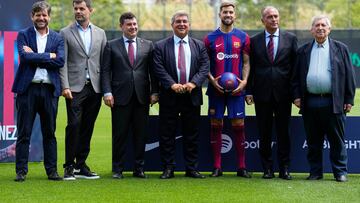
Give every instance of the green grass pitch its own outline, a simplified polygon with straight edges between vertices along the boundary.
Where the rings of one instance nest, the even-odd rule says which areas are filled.
[[[15,174],[15,163],[8,163],[0,164],[0,203],[7,202],[360,202],[360,174],[349,174],[349,183],[338,183],[333,180],[332,174],[326,174],[323,181],[305,181],[307,174],[292,174],[295,180],[287,181],[277,178],[270,180],[265,180],[261,178],[262,173],[254,172],[252,179],[237,178],[234,173],[226,173],[222,178],[208,178],[201,180],[196,180],[184,177],[184,173],[178,172],[175,179],[163,180],[158,179],[160,172],[147,172],[150,178],[143,180],[133,178],[130,172],[126,172],[124,180],[112,180],[111,175],[111,120],[109,108],[103,105],[96,124],[91,146],[91,152],[88,159],[88,163],[92,169],[101,175],[101,180],[79,180],[71,182],[52,182],[47,180],[42,163],[30,163],[27,179],[24,183],[17,183],[13,181]],[[64,135],[66,120],[66,112],[64,99],[60,98],[57,122],[58,160],[59,175],[63,175],[62,164],[64,160]],[[359,116],[359,90],[350,116]],[[248,115],[254,115],[253,106],[247,108]],[[151,114],[156,114],[157,110],[153,106]],[[201,112],[206,115],[206,107]],[[297,111],[293,111],[293,115],[297,115]],[[207,175],[211,172],[202,172]]]

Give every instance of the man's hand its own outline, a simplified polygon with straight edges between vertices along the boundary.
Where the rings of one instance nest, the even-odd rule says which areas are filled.
[[[350,104],[344,104],[344,111],[345,113],[349,113],[351,111],[352,105]]]
[[[63,96],[67,99],[73,99],[72,94],[69,88],[65,88],[67,89],[63,89],[62,93],[62,97]]]
[[[249,105],[255,104],[254,103],[253,95],[246,95],[245,98],[246,103]]]
[[[231,92],[232,95],[235,95],[244,90],[245,86],[246,86],[247,82],[246,80],[240,80],[238,77],[237,79],[239,83],[238,87]]]
[[[299,108],[300,108],[301,104],[301,99],[300,98],[296,98],[293,103],[294,103],[295,106]]]
[[[104,96],[103,101],[104,99],[104,103],[108,106],[112,108],[114,105],[114,99],[112,95],[107,95],[109,96]]]
[[[196,86],[194,83],[190,82],[187,83],[183,85],[183,86],[185,90],[186,91],[190,93],[191,93],[191,92]]]
[[[172,85],[171,88],[175,93],[179,93],[180,94],[185,93],[185,89],[182,84],[178,84],[176,83]]]
[[[55,59],[56,57],[56,53],[50,53],[50,57],[51,59]]]
[[[221,75],[219,76],[215,78],[214,79],[211,75],[209,78],[209,81],[213,86],[219,93],[224,94],[224,89],[219,85],[218,81],[221,77]]]
[[[27,53],[33,53],[33,51],[30,47],[26,46],[23,46],[23,50]]]
[[[151,94],[150,97],[150,105],[151,107],[159,101],[159,97],[158,94]]]

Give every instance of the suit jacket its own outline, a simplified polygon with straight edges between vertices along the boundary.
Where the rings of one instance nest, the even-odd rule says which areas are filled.
[[[247,90],[247,94],[253,95],[255,101],[271,101],[273,95],[276,101],[282,101],[287,100],[291,101],[292,97],[291,84],[293,83],[292,79],[295,61],[296,60],[297,40],[295,35],[287,31],[279,30],[279,40],[277,52],[273,64],[270,60],[267,51],[265,37],[265,31],[259,33],[251,38],[250,47],[251,47],[250,58],[250,72]]]
[[[106,44],[106,36],[104,30],[92,24],[91,27],[91,46],[90,50],[88,54],[86,52],[85,46],[79,34],[78,29],[75,22],[73,24],[66,27],[61,30],[60,33],[64,38],[65,44],[65,53],[66,59],[65,64],[63,68],[60,72],[61,82],[63,89],[68,88],[73,92],[80,92],[83,88],[85,86],[87,69],[89,72],[90,79],[93,87],[96,93],[101,93],[100,84],[100,66],[102,58],[103,51]]]
[[[63,67],[64,63],[64,42],[62,37],[57,33],[49,29],[49,34],[47,40],[46,47],[44,53],[36,53],[38,52],[37,48],[36,33],[33,26],[19,32],[17,38],[17,46],[19,54],[20,59],[20,63],[13,83],[12,90],[14,93],[21,94],[25,92],[30,84],[35,74],[37,67],[43,68],[47,70],[50,79],[55,88],[54,91],[54,96],[61,96],[61,90],[59,73],[59,69]],[[23,50],[23,46],[29,46],[33,51],[33,53],[27,53]],[[56,59],[50,59],[50,53],[56,53]]]
[[[331,80],[333,107],[333,113],[337,114],[344,112],[343,107],[344,104],[354,104],[355,88],[356,90],[355,79],[355,75],[354,70],[351,63],[348,49],[346,45],[338,41],[328,38],[329,42],[330,55],[331,73]],[[306,80],[309,68],[311,53],[314,40],[300,47],[296,54],[298,54],[296,62],[296,82],[294,86],[294,99],[301,98],[301,105],[300,114],[304,110],[307,92],[307,87]]]
[[[160,98],[159,103],[163,105],[175,105],[176,99],[176,94],[171,88],[172,84],[178,83],[177,69],[176,64],[174,49],[174,41],[173,37],[169,37],[156,43],[155,45],[153,58],[154,60],[154,71],[160,83]],[[209,70],[209,60],[206,49],[202,41],[195,39],[189,37],[189,43],[191,54],[190,72],[189,77],[189,82],[193,82],[196,86],[191,93],[191,98],[193,106],[198,106],[202,105],[203,101],[202,96],[202,85],[207,77]]]
[[[152,64],[152,56],[153,46],[152,42],[138,37],[136,39],[136,45],[137,45],[135,61],[133,67],[130,63],[126,49],[123,37],[109,41],[106,45],[103,56],[103,61],[101,71],[101,75],[102,93],[112,93],[114,100],[115,105],[127,105],[135,91],[138,101],[142,104],[149,104],[150,93],[158,93],[158,83],[153,75]]]

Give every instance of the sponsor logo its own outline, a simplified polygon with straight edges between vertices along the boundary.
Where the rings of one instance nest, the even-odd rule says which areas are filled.
[[[239,116],[243,114],[243,112],[240,112],[236,113],[237,116]]]
[[[159,147],[159,141],[155,142],[147,144],[146,143],[145,150],[146,151],[150,151]],[[177,140],[178,139],[182,137],[183,136],[177,136],[175,139]]]
[[[220,44],[216,44],[215,47],[217,48],[222,45],[222,43]]]
[[[217,55],[217,59],[219,60],[228,59],[235,59],[239,58],[239,55],[238,54],[234,54],[228,55],[230,54],[224,54],[223,52],[219,52]]]
[[[346,149],[355,150],[360,149],[360,140],[345,140],[345,147]],[[323,145],[323,149],[330,149],[330,143],[326,140],[324,140]],[[306,140],[305,140],[302,146],[303,149],[308,148],[308,145]]]
[[[228,153],[231,149],[233,145],[232,139],[227,135],[226,134],[222,134],[222,142],[221,153]]]

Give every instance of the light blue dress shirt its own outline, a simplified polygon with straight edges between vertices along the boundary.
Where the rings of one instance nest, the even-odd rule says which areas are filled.
[[[275,61],[277,50],[278,50],[279,38],[279,29],[277,29],[275,33],[273,35],[274,52],[273,58]],[[270,35],[272,35],[265,30],[265,38],[266,42],[265,40],[266,46],[267,46],[270,40]]]
[[[180,71],[178,67],[178,54],[179,50],[180,40],[182,40],[184,41],[183,46],[185,51],[186,69],[186,82],[189,82],[190,69],[191,61],[191,52],[189,44],[189,40],[188,35],[182,39],[174,35],[174,49],[176,61],[176,65],[178,80],[181,80],[180,79]]]
[[[91,31],[92,27],[90,22],[86,29],[82,29],[84,28],[77,22],[76,23],[78,29],[78,32],[80,36],[85,47],[86,54],[89,54],[91,47],[91,40],[92,36],[91,35]],[[86,77],[88,79],[90,78],[89,74],[89,70],[87,70]]]
[[[328,39],[322,44],[318,44],[315,40],[312,47],[310,61],[309,68],[306,80],[307,84],[307,89],[309,93],[316,94],[322,94],[331,93],[331,79],[332,73],[331,75],[330,53],[330,49]]]

